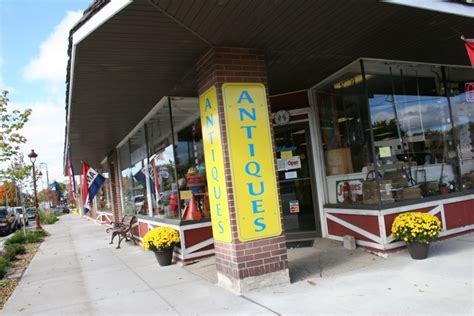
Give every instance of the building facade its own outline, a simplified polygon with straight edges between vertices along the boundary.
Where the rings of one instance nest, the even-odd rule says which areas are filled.
[[[257,287],[289,281],[286,241],[321,237],[341,240],[346,235],[355,236],[357,244],[377,253],[385,254],[405,246],[390,236],[390,227],[396,215],[408,211],[429,212],[439,217],[443,225],[443,237],[474,231],[474,75],[458,32],[467,29],[474,19],[467,14],[451,14],[381,2],[313,1],[238,1],[118,1],[95,1],[71,32],[68,80],[66,148],[71,148],[75,169],[79,171],[79,161],[86,161],[109,176],[89,216],[108,225],[125,214],[135,214],[139,220],[133,234],[140,240],[150,228],[166,225],[177,229],[181,236],[181,247],[175,251],[175,259],[184,263],[215,254],[219,284],[240,292]],[[458,9],[474,10],[469,4],[451,4]]]

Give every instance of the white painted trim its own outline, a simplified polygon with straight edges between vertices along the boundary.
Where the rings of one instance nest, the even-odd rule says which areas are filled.
[[[269,98],[282,96],[289,95],[301,92],[308,91],[305,89],[301,89],[303,90],[299,90],[287,92],[273,95],[270,95]]]
[[[378,243],[371,242],[359,240],[356,240],[356,244],[360,246],[370,247],[375,249],[384,250],[384,246]],[[343,242],[343,237],[335,235],[328,234],[327,238]]]
[[[324,183],[325,175],[324,177],[325,172],[324,159],[321,148],[322,148],[318,113],[317,108],[317,104],[313,94],[309,89],[308,92],[309,112],[308,117],[310,130],[310,134],[313,162],[313,172],[315,176],[315,182],[317,195],[317,199],[320,217],[322,238],[328,236],[328,230],[326,217],[326,213],[324,209],[324,205],[326,197],[326,184]]]
[[[103,24],[112,18],[116,14],[122,10],[127,6],[133,2],[132,0],[114,0],[111,1],[96,13],[77,30],[73,33],[73,45],[77,45],[79,43],[96,30]]]
[[[448,204],[460,202],[468,200],[474,200],[474,194],[467,194],[467,195],[456,197],[438,200],[426,202],[422,202],[417,204],[412,204],[404,206],[387,209],[381,211],[382,214],[385,215],[400,213],[418,209],[431,207],[440,205],[441,204]]]
[[[180,228],[180,235],[181,239],[180,244],[181,242],[181,247],[182,249],[186,249],[186,241],[184,229],[183,230],[181,226]]]
[[[193,229],[206,227],[210,227],[212,226],[212,222],[202,222],[204,223],[199,223],[187,225],[184,225],[180,226],[183,227],[183,230],[188,230]]]
[[[471,230],[474,230],[474,224],[466,226],[451,229],[446,231],[442,231],[439,235],[441,237],[448,236],[450,235],[459,233]]]
[[[389,250],[392,249],[402,247],[406,245],[407,244],[403,241],[398,241],[393,243],[387,244],[385,245],[385,249]]]
[[[379,216],[381,212],[378,210],[374,210],[354,209],[347,209],[329,208],[324,208],[324,211],[331,214],[338,214],[357,215],[375,216]]]
[[[162,226],[171,227],[179,231],[179,228],[180,226],[172,224],[165,223],[163,222],[157,222],[140,218],[138,218],[138,222],[140,222],[150,224],[156,226]]]
[[[378,218],[379,230],[382,242],[383,245],[387,244],[387,234],[385,224],[385,219],[383,215],[379,214]]]
[[[214,239],[212,238],[211,238],[204,241],[190,247],[184,249],[184,253],[185,255],[193,253],[202,248],[204,248],[214,243]]]
[[[369,232],[343,220],[334,216],[330,214],[326,214],[327,218],[351,230],[359,234],[376,242],[382,245],[382,241],[380,237]]]
[[[192,258],[200,257],[208,255],[212,255],[215,254],[215,250],[213,249],[208,249],[210,250],[201,251],[193,253],[188,255],[184,255],[184,259],[181,260],[193,259]]]
[[[413,8],[424,10],[428,10],[438,12],[445,14],[450,14],[464,16],[462,17],[474,18],[474,13],[468,5],[468,3],[452,3],[455,1],[431,0],[382,0],[385,2],[397,5],[407,6]]]

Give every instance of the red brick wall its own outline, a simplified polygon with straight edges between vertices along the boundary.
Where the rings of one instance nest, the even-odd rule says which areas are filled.
[[[110,176],[111,195],[112,199],[112,205],[113,219],[115,222],[119,222],[122,216],[121,193],[119,184],[121,179],[119,178],[121,177],[120,170],[118,170],[118,161],[117,152],[115,149],[108,157],[109,168],[110,172],[109,176]]]
[[[277,237],[264,239],[252,242],[242,243],[238,238],[237,224],[232,186],[231,169],[226,138],[226,128],[221,87],[224,82],[241,82],[262,83],[268,87],[264,54],[257,49],[234,48],[212,48],[202,56],[196,66],[198,90],[200,95],[212,86],[216,86],[217,92],[219,118],[221,130],[226,182],[228,190],[228,202],[232,236],[231,244],[215,241],[216,268],[226,275],[237,279],[241,279],[252,276],[256,276],[288,268],[285,234]],[[272,142],[275,147],[274,137],[272,130]],[[272,117],[269,105],[269,117]],[[267,100],[270,100],[268,93],[267,89]],[[274,162],[276,166],[276,160],[274,156]],[[281,210],[281,198],[280,200],[280,212]]]

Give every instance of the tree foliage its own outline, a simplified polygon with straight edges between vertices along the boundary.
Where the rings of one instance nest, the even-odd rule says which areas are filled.
[[[7,161],[16,156],[20,153],[20,145],[26,142],[26,138],[19,132],[28,121],[32,111],[31,109],[27,109],[23,112],[18,110],[10,110],[8,107],[8,91],[2,91],[0,95],[0,162]]]

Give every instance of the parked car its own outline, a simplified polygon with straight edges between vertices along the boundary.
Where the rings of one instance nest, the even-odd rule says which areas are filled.
[[[53,211],[57,212],[61,212],[66,214],[70,212],[69,208],[65,207],[67,206],[61,205],[57,205],[52,207]]]
[[[29,225],[29,220],[27,214],[26,216],[26,211],[24,207],[20,207],[16,206],[18,207],[13,207],[14,212],[19,218],[19,220],[22,226],[23,224],[27,226]]]
[[[19,228],[20,224],[18,220],[19,217],[16,216],[10,208],[4,206],[0,206],[0,234],[5,235],[9,234]]]
[[[26,211],[28,219],[33,219],[34,221],[35,217],[35,209],[33,208],[27,208]]]

